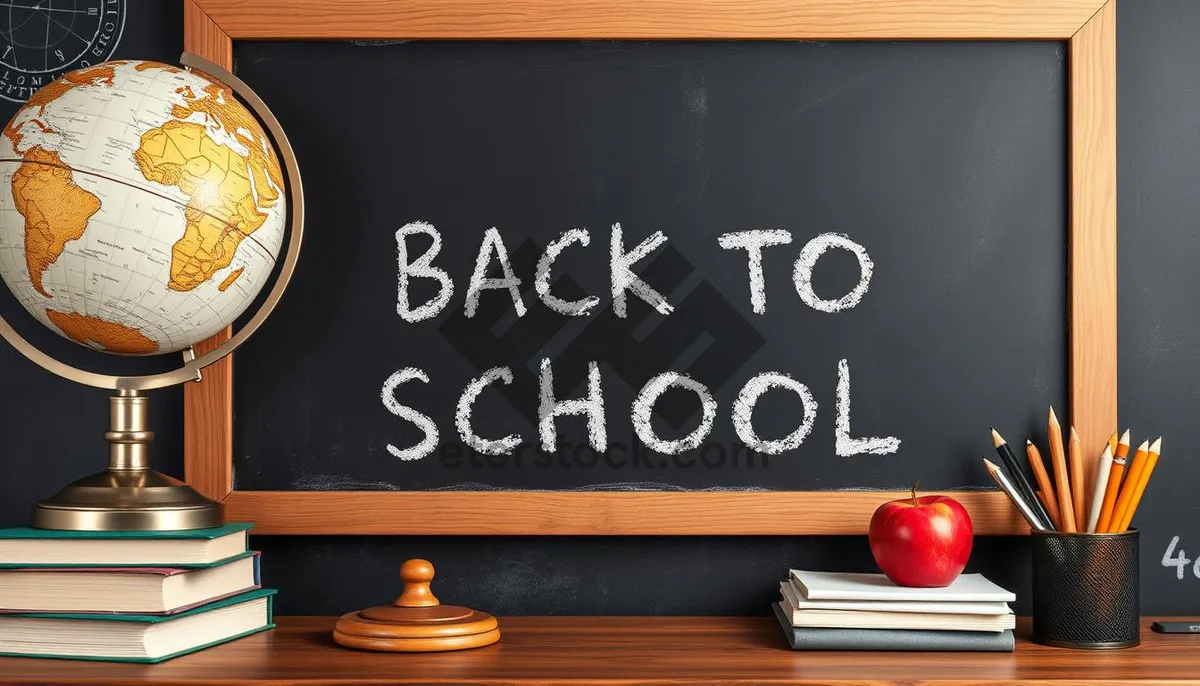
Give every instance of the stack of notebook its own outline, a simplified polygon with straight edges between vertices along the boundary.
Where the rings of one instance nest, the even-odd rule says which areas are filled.
[[[901,650],[924,651],[988,651],[1011,652],[1014,647],[1013,629],[1016,620],[1008,605],[1016,596],[977,574],[964,574],[945,588],[911,588],[898,586],[880,574],[838,573],[791,570],[787,581],[780,583],[782,599],[772,607],[792,648],[798,650]]]
[[[248,524],[230,524],[220,528],[171,532],[73,532],[30,529],[0,529],[0,655],[141,662],[158,662],[271,628],[273,590],[260,588],[258,553],[248,550]]]

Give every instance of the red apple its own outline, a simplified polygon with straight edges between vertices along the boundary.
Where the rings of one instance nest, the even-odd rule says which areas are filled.
[[[884,503],[875,512],[869,525],[869,542],[875,561],[888,578],[898,585],[912,587],[944,587],[953,582],[965,568],[972,548],[973,528],[969,515],[959,501],[940,495],[917,497],[914,485],[911,498]]]

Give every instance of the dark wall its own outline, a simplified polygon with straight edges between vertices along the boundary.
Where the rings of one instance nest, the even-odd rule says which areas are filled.
[[[265,582],[281,589],[279,608],[282,613],[333,613],[389,600],[398,590],[397,566],[408,556],[427,556],[439,566],[439,596],[499,613],[763,614],[788,566],[870,570],[872,563],[863,538],[477,538],[257,537],[253,543],[264,551]],[[1200,72],[1200,4],[1183,0],[1125,0],[1119,6],[1119,268],[1121,424],[1134,426],[1139,435],[1166,434],[1168,446],[1180,461],[1191,459],[1186,446],[1200,444],[1200,427],[1192,417],[1200,402],[1200,356],[1193,351],[1200,334],[1200,271],[1193,267],[1200,252]],[[0,383],[10,392],[0,413],[0,434],[7,439],[0,455],[0,527],[25,523],[31,503],[68,480],[104,466],[105,393],[78,388],[49,376],[6,346],[0,346]],[[1200,582],[1188,566],[1182,579],[1158,563],[1173,536],[1181,536],[1176,552],[1200,546],[1200,527],[1192,516],[1178,520],[1178,531],[1157,530],[1143,540],[1142,583],[1169,592],[1148,594],[1142,610],[1149,614],[1200,614]],[[130,0],[130,17],[117,56],[175,60],[181,48],[181,9],[176,3]],[[1018,610],[1029,612],[1028,552],[1023,538],[979,538],[971,566],[1019,592]],[[182,393],[174,390],[155,394],[156,468],[180,475]],[[1200,512],[1200,503],[1186,479],[1171,479],[1167,462],[1143,508],[1157,521],[1168,503],[1172,512]],[[5,119],[16,107],[0,107]],[[0,314],[15,314],[0,302]]]

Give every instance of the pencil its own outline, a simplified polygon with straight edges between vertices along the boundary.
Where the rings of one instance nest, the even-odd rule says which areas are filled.
[[[1052,515],[1056,510],[1052,511],[1051,508],[1056,506],[1053,499],[1047,499],[1043,491],[1039,490],[1034,493],[1035,495],[1047,511]],[[1053,520],[1050,530],[1057,530],[1057,525]]]
[[[1125,521],[1125,517],[1145,465],[1149,448],[1148,441],[1143,441],[1137,450],[1128,467],[1128,473],[1123,484],[1114,507],[1114,513],[1106,533],[1118,533],[1120,524]]]
[[[1137,510],[1149,480],[1156,465],[1161,451],[1161,437],[1150,446],[1145,465],[1124,520],[1118,525],[1117,532],[1123,532],[1127,530]]]
[[[1114,431],[1110,436],[1107,442],[1107,446],[1111,455],[1115,455],[1116,448],[1119,440],[1117,431]],[[1106,486],[1101,486],[1097,487],[1096,485],[1099,480],[1097,477],[1098,472],[1094,471],[1092,473],[1093,480],[1088,492],[1095,494],[1098,488],[1102,501],[1103,491]],[[1095,507],[1090,498],[1089,503],[1089,507]],[[1096,467],[1099,468],[1099,458],[1097,458]]]
[[[1127,429],[1120,438],[1115,453],[1107,485],[1105,491],[1103,504],[1100,517],[1097,523],[1096,532],[1101,533],[1107,532],[1110,525],[1117,498],[1126,466],[1130,445],[1130,431]]]
[[[1107,484],[1113,460],[1112,450],[1107,444],[1097,464],[1095,487],[1092,497],[1086,532],[1095,533],[1104,498],[1104,494]]]
[[[1039,486],[1043,504],[1050,515],[1053,528],[1057,530],[1061,530],[1062,522],[1054,489],[1047,472],[1041,455],[1036,446],[1028,439],[1026,445],[1027,456]]]
[[[1055,478],[1055,486],[1060,512],[1062,519],[1060,530],[1069,533],[1077,533],[1076,520],[1074,515],[1075,509],[1073,503],[1062,439],[1062,430],[1052,406],[1049,411],[1048,432],[1051,456]]]
[[[1047,530],[1053,526],[1053,522],[1049,514],[1037,499],[1020,463],[1006,441],[993,427],[991,431],[994,444],[999,455],[1004,463],[1010,478],[1018,492],[1027,503],[1034,514]]]
[[[1038,531],[1045,531],[1046,527],[1040,522],[1035,514],[1003,472],[997,465],[984,458],[985,467],[994,481],[1013,503],[1032,529]]]
[[[1085,525],[1087,515],[1085,474],[1082,459],[1082,452],[1080,439],[1073,425],[1070,429],[1068,445],[1068,456],[1074,513],[1078,531],[1082,531]]]

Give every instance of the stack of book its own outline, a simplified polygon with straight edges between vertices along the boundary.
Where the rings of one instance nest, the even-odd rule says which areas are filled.
[[[881,574],[839,573],[791,570],[787,581],[780,583],[782,599],[772,607],[792,648],[800,650],[1012,651],[1014,646],[1013,632],[1015,617],[1008,605],[1016,596],[977,574],[960,575],[950,586],[939,588],[912,588],[898,586]]]
[[[221,528],[170,532],[76,532],[29,529],[0,529],[0,655],[137,662],[158,662],[272,628],[272,597],[275,591],[261,588],[258,553],[248,550],[248,524],[229,524]]]

